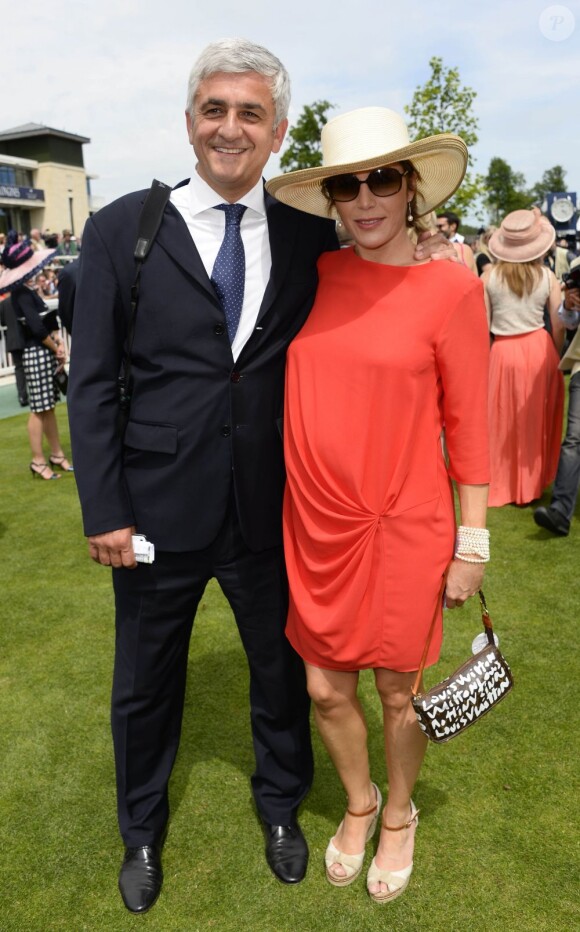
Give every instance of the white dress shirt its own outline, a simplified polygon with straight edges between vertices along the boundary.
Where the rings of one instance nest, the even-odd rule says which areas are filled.
[[[239,202],[247,207],[242,217],[240,231],[244,247],[246,267],[244,297],[240,321],[232,347],[234,362],[255,328],[257,318],[271,270],[271,255],[262,179]],[[214,208],[225,201],[194,171],[188,184],[171,192],[170,201],[183,216],[210,280],[215,261],[224,236],[225,228],[225,213]]]

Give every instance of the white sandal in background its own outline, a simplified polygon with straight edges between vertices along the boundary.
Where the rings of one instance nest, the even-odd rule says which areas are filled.
[[[374,902],[381,904],[393,900],[402,894],[408,885],[413,868],[413,860],[409,866],[399,870],[389,870],[379,868],[374,857],[367,873],[367,890]],[[411,799],[411,818],[404,824],[394,828],[382,823],[381,830],[391,831],[395,832],[410,828],[414,821],[417,825],[419,812]],[[383,883],[387,885],[387,892],[370,892],[370,884]]]
[[[363,848],[362,853],[353,855],[342,852],[333,844],[332,838],[325,852],[326,875],[327,879],[332,885],[341,887],[351,884],[361,873],[365,852]],[[372,784],[376,794],[376,804],[364,812],[354,812],[347,808],[347,813],[355,817],[365,817],[375,813],[374,817],[368,829],[365,840],[365,846],[375,833],[382,802],[382,797],[377,785]],[[337,876],[332,870],[333,865],[340,865],[345,871],[345,876]],[[337,830],[339,832],[343,822],[341,822]]]

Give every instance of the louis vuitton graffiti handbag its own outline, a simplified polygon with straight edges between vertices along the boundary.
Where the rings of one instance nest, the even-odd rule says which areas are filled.
[[[434,614],[421,662],[412,691],[412,704],[421,729],[432,742],[444,743],[464,731],[499,703],[513,687],[513,679],[509,666],[495,642],[492,623],[483,592],[479,590],[483,626],[486,639],[485,645],[448,677],[427,691],[419,692],[425,663],[438,612]]]

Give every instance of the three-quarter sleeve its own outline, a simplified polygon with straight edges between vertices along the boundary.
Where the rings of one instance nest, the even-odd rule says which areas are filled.
[[[436,350],[436,357],[442,385],[442,402],[446,442],[449,459],[449,473],[452,479],[463,484],[488,484],[489,478],[488,406],[489,337],[482,284],[476,279],[454,303],[442,327]]]

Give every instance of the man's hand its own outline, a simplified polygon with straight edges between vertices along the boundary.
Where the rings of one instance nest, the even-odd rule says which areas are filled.
[[[580,311],[580,289],[576,288],[569,289],[564,287],[563,294],[563,300],[565,309],[571,311]]]
[[[107,566],[130,568],[136,568],[137,564],[132,544],[132,536],[135,532],[135,527],[128,527],[89,537],[89,554],[94,561],[102,565]]]
[[[451,609],[457,607],[461,607],[468,598],[476,594],[481,587],[484,574],[484,564],[478,563],[469,563],[455,558],[451,563],[448,572],[445,593],[446,606]]]
[[[436,260],[446,259],[447,260],[459,261],[457,253],[452,243],[440,232],[434,233],[427,230],[419,235],[418,242],[414,254],[414,258],[418,261],[423,261],[427,259]]]

